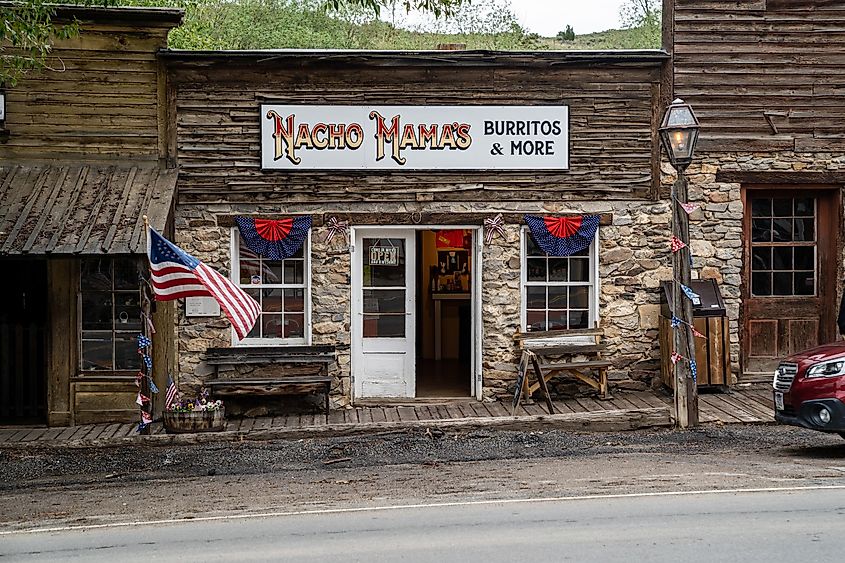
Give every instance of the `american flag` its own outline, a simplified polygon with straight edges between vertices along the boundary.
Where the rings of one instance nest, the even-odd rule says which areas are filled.
[[[178,396],[178,391],[172,377],[168,376],[168,385],[166,390],[165,401],[165,409],[169,409]]]
[[[148,253],[151,269],[152,284],[156,300],[166,301],[193,296],[211,296],[219,303],[226,316],[231,322],[239,338],[243,339],[252,330],[260,313],[260,305],[234,283],[167,240],[155,230],[150,228],[148,243]]]

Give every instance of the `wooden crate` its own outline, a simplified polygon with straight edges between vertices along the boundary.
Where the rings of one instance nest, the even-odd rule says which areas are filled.
[[[698,317],[694,319],[695,329],[704,334],[706,338],[694,338],[695,343],[698,387],[729,386],[731,381],[730,362],[730,337],[728,327],[728,321],[726,317]],[[661,373],[661,381],[670,388],[674,388],[674,373],[670,358],[674,351],[673,332],[669,319],[661,316],[660,321]]]

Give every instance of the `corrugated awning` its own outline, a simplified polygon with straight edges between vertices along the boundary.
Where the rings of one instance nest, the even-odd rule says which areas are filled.
[[[122,167],[94,164],[74,166],[39,165],[0,166],[0,255],[81,254],[140,254],[146,251],[142,216],[146,214],[152,226],[160,231],[164,229],[172,203],[178,171],[151,166]]]

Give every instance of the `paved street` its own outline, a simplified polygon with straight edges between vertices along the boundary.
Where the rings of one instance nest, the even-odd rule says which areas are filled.
[[[0,551],[14,561],[55,561],[59,560],[116,561],[168,560],[186,557],[193,560],[373,561],[445,561],[480,562],[526,560],[541,561],[788,561],[831,561],[840,559],[845,545],[845,487],[802,490],[563,499],[540,502],[495,502],[439,504],[388,509],[379,506],[347,511],[314,511],[310,513],[188,522],[148,524],[36,533],[18,533],[0,537]]]

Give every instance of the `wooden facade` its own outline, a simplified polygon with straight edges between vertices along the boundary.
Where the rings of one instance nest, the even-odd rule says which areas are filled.
[[[229,53],[171,51],[164,55],[169,67],[177,120],[174,143],[180,170],[179,203],[245,202],[277,199],[282,193],[286,203],[358,203],[370,201],[409,202],[536,201],[544,199],[649,198],[657,194],[657,147],[656,139],[661,69],[666,55],[658,51],[645,52],[572,54],[560,52],[523,53],[431,52],[376,53],[288,51]],[[564,173],[380,173],[318,173],[272,174],[261,170],[259,144],[259,104],[277,102],[292,104],[515,105],[568,105],[570,109],[571,169]]]
[[[770,379],[772,370],[784,356],[836,338],[835,316],[842,276],[843,234],[842,188],[845,183],[842,164],[845,139],[841,126],[845,112],[842,83],[845,78],[845,2],[830,0],[677,0],[664,2],[664,44],[673,57],[666,79],[674,84],[674,94],[692,105],[703,124],[697,160],[701,162],[704,194],[715,185],[727,186],[736,216],[730,217],[732,237],[743,240],[738,330],[742,374]],[[772,235],[760,226],[772,217]],[[774,213],[764,211],[767,205],[775,205]],[[787,255],[792,250],[802,263]],[[791,291],[788,276],[795,275]],[[771,250],[774,262],[767,261]],[[804,232],[795,229],[800,223]]]
[[[842,130],[845,107],[842,84],[845,79],[845,2],[829,0],[666,0],[664,34],[667,49],[673,56],[674,92],[694,107],[702,123],[702,135],[698,149],[724,151],[738,150],[820,152],[845,150],[845,136]]]
[[[182,20],[180,10],[58,7],[57,22],[77,19],[81,29],[78,37],[56,42],[44,71],[27,74],[15,87],[7,87],[5,128],[10,134],[0,145],[0,266],[16,263],[45,265],[44,292],[22,286],[28,298],[45,301],[43,366],[19,373],[17,382],[46,377],[46,393],[38,416],[26,420],[56,425],[81,424],[103,421],[137,420],[135,370],[116,373],[84,372],[81,367],[80,270],[85,257],[140,256],[145,251],[142,214],[150,215],[160,230],[169,227],[176,174],[166,168],[166,144],[171,116],[167,115],[165,70],[156,53],[167,45],[167,32]],[[153,320],[159,329],[153,349],[158,385],[163,387],[176,359],[172,324],[173,306],[160,306]],[[17,322],[0,310],[0,324]],[[0,386],[8,382],[6,372],[0,374]],[[1,414],[14,417],[15,408]]]

